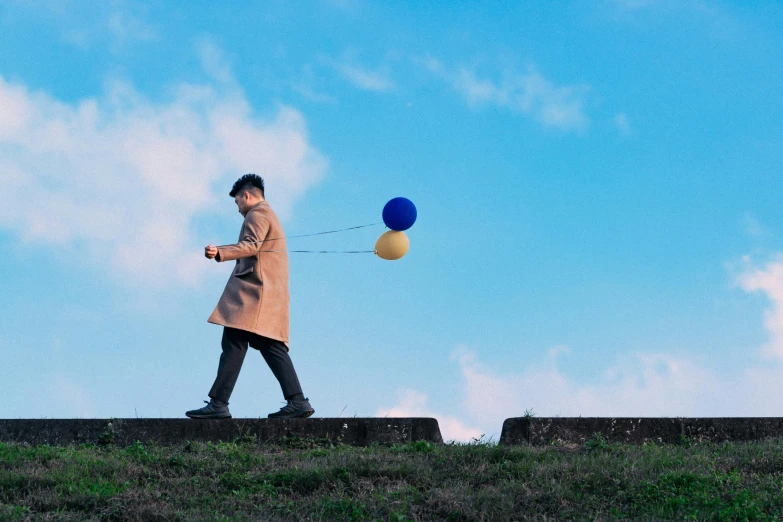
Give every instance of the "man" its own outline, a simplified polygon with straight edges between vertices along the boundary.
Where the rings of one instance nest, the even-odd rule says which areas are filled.
[[[276,215],[264,198],[264,181],[257,174],[246,174],[236,181],[230,193],[244,219],[237,244],[218,247],[210,244],[205,249],[205,257],[221,262],[236,260],[236,264],[219,301],[208,322],[223,326],[222,349],[216,378],[208,395],[211,399],[206,406],[186,413],[190,418],[207,419],[231,418],[228,403],[249,346],[259,350],[280,384],[287,404],[277,412],[269,414],[269,418],[308,417],[314,413],[308,399],[304,397],[298,378],[289,355],[289,293],[288,289],[289,271],[286,242],[283,229]]]

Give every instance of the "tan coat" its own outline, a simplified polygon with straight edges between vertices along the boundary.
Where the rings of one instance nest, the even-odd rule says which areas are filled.
[[[289,269],[286,240],[277,238],[284,238],[284,231],[276,215],[267,202],[262,201],[250,209],[244,219],[237,244],[218,247],[218,253],[215,259],[220,262],[236,260],[236,264],[219,301],[208,322],[251,332],[284,342],[288,347],[289,333]],[[263,239],[264,243],[252,243]]]

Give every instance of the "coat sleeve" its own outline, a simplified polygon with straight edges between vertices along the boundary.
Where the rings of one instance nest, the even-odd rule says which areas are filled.
[[[260,242],[265,239],[269,230],[269,223],[267,219],[262,216],[260,212],[252,212],[244,225],[244,234],[240,242],[235,244],[218,247],[218,253],[215,259],[220,262],[233,260],[255,256],[258,251],[262,249],[265,243]]]

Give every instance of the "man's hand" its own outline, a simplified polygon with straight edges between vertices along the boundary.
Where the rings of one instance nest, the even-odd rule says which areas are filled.
[[[209,259],[211,259],[215,258],[218,253],[218,250],[216,246],[210,244],[210,245],[206,246],[205,249],[205,257]]]

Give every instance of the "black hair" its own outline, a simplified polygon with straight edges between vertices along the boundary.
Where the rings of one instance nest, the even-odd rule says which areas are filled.
[[[251,189],[254,187],[260,190],[263,198],[264,196],[264,180],[256,174],[248,173],[239,178],[234,184],[229,194],[231,197],[235,197],[241,190],[247,189]]]

